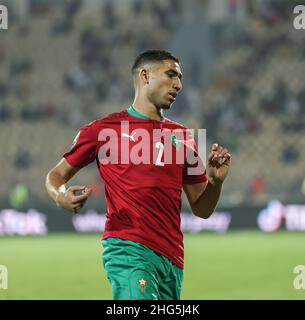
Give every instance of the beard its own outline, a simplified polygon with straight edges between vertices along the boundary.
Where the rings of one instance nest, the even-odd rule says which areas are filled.
[[[170,101],[165,95],[163,99],[160,99],[160,94],[155,94],[157,95],[151,95],[153,96],[149,97],[150,102],[151,102],[159,109],[169,110],[174,102],[175,101]]]
[[[161,106],[161,109],[166,110],[170,109],[172,104],[170,102],[169,104],[165,104]]]
[[[160,102],[160,108],[166,110],[170,109],[172,105],[174,102],[174,101],[172,102],[168,100],[164,102],[161,104]]]

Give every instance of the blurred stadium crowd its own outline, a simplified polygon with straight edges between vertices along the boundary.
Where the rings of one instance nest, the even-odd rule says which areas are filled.
[[[217,142],[229,148],[233,156],[232,171],[224,189],[223,205],[264,202],[275,197],[284,201],[303,201],[302,185],[305,175],[304,165],[305,161],[305,30],[299,31],[293,29],[293,6],[300,2],[280,0],[255,0],[251,1],[231,0],[207,1],[193,0],[186,3],[181,0],[144,1],[138,0],[116,1],[112,0],[96,1],[75,0],[65,1],[29,0],[17,5],[15,0],[1,2],[9,7],[9,30],[0,32],[0,136],[1,144],[0,165],[1,171],[0,198],[2,203],[6,203],[21,184],[28,190],[31,201],[48,202],[44,186],[45,174],[69,148],[80,127],[106,114],[124,109],[133,102],[133,88],[130,70],[134,57],[143,50],[157,48],[169,50],[179,57],[190,41],[197,43],[203,41],[208,53],[208,68],[199,67],[201,61],[181,59],[182,71],[185,64],[191,65],[184,76],[185,82],[184,91],[167,116],[192,128],[207,128],[208,145]],[[195,16],[208,36],[201,39],[187,39],[177,47],[172,43],[192,22],[190,17]],[[75,179],[81,183],[96,186],[96,199],[101,198],[102,191],[94,165]]]

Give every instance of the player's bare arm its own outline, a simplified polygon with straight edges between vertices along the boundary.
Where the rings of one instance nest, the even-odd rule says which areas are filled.
[[[49,195],[54,201],[58,206],[75,213],[78,213],[84,205],[91,194],[91,190],[85,186],[70,186],[67,190],[65,184],[80,170],[72,166],[63,158],[54,168],[49,171],[46,178],[46,188]],[[77,191],[82,193],[80,195],[76,195]]]
[[[192,210],[195,215],[202,218],[207,218],[211,216],[215,209],[219,200],[222,188],[222,185],[228,174],[230,166],[231,156],[228,151],[228,150],[222,147],[217,144],[213,144],[211,152],[208,158],[207,169],[208,181],[196,184],[185,184],[183,187],[186,194]]]

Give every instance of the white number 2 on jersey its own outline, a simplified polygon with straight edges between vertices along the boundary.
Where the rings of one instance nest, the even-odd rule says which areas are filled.
[[[164,166],[164,162],[161,161],[164,150],[164,146],[163,143],[159,142],[156,142],[155,147],[160,150],[159,151],[156,161],[155,165],[158,166]]]

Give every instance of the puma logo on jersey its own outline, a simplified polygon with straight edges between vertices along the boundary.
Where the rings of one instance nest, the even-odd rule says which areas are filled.
[[[131,135],[129,135],[125,133],[122,133],[122,136],[124,137],[131,138],[129,139],[134,142],[137,140],[134,139],[134,135],[137,133],[135,132]]]

